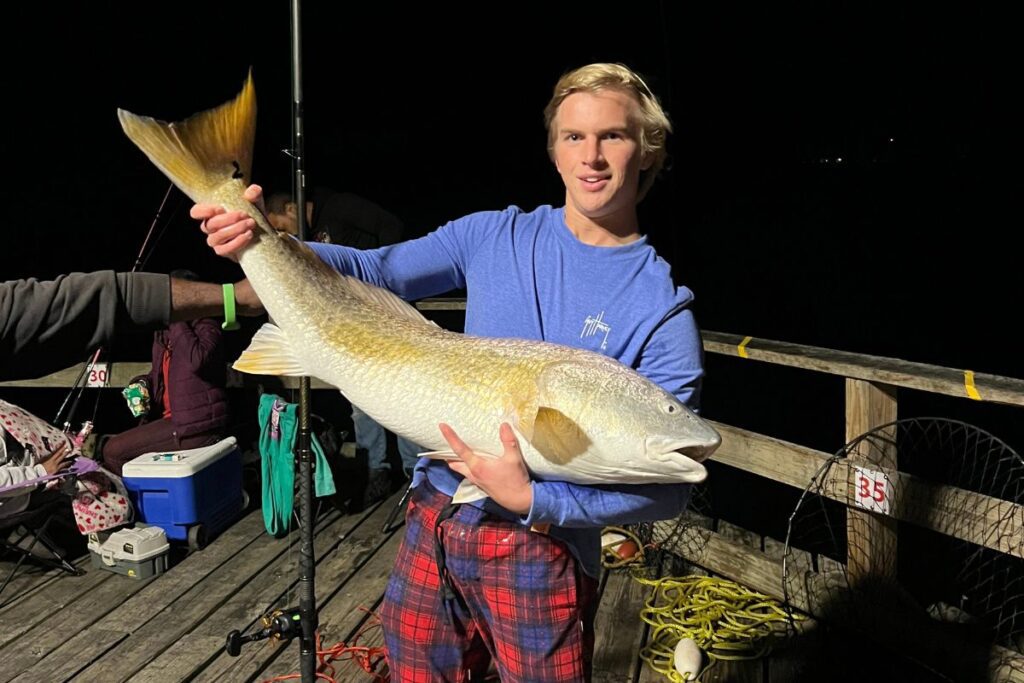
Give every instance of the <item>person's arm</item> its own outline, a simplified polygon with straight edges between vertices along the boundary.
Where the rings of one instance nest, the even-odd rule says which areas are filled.
[[[703,344],[698,326],[690,307],[682,306],[671,312],[656,329],[644,347],[635,370],[676,397],[696,413],[700,413],[700,392],[704,374]]]
[[[77,361],[81,361],[89,352],[113,339],[117,331],[128,327],[146,329],[165,327],[171,320],[184,320],[207,316],[219,317],[224,314],[222,285],[173,279],[164,274],[99,272],[62,275],[50,281],[27,279],[0,283],[0,380],[25,379],[60,370]],[[235,284],[236,311],[241,315],[259,315],[263,308],[247,280]]]
[[[68,449],[66,443],[61,445],[53,452],[36,464],[27,466],[6,465],[0,466],[0,489],[25,483],[38,478],[56,473],[69,468],[73,461],[67,457]],[[24,495],[27,490],[26,488],[18,488],[10,491],[0,492],[0,497],[11,497]]]
[[[326,263],[337,271],[391,291],[408,302],[465,287],[465,262],[466,246],[458,244],[451,232],[452,223],[424,237],[372,250],[360,250],[333,244],[308,243],[309,247]]]
[[[224,313],[223,285],[171,278],[170,283],[171,310],[169,318],[171,322],[190,320],[201,318],[215,318],[222,317]],[[264,312],[263,306],[246,278],[234,284],[234,294],[237,314],[245,316],[257,316]]]
[[[0,284],[0,379],[18,379],[36,376],[62,369],[72,362],[83,359],[91,350],[110,341],[120,325],[155,327],[167,324],[170,310],[169,276],[149,273],[116,273],[112,271],[63,275],[49,282],[32,279],[11,281]]]
[[[338,271],[385,288],[410,301],[464,287],[466,265],[478,244],[490,237],[491,231],[498,228],[503,220],[498,213],[472,215],[452,222],[422,238],[367,251],[358,250],[338,245],[311,242],[306,243],[321,259]],[[255,221],[245,213],[237,210],[227,211],[221,206],[210,204],[196,204],[190,211],[190,215],[201,222],[201,228],[207,235],[207,243],[217,254],[236,261],[239,255],[254,239]],[[245,191],[245,197],[262,209],[262,188],[253,184]]]
[[[447,463],[451,469],[476,484],[497,504],[518,515],[525,526],[548,523],[564,527],[597,527],[612,524],[618,525],[667,519],[677,516],[687,506],[691,484],[601,485],[582,485],[559,481],[531,481],[518,441],[508,424],[502,423],[499,434],[504,450],[499,457],[483,457],[475,454],[448,425],[440,425],[442,434],[459,459]]]
[[[40,464],[32,466],[18,466],[8,465],[0,466],[0,489],[12,486],[17,486],[46,475],[45,468]],[[0,497],[15,497],[24,495],[30,490],[26,487],[19,487],[8,491],[0,491]]]

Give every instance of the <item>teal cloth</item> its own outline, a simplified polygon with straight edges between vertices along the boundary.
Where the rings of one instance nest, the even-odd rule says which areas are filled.
[[[266,393],[261,397],[258,412],[258,418],[261,432],[259,444],[262,464],[262,509],[266,530],[273,535],[286,534],[293,509],[294,499],[295,461],[294,449],[298,433],[297,405],[288,403],[277,395]],[[314,467],[315,492],[317,497],[333,495],[336,490],[330,468],[316,435],[311,433],[311,447],[315,457]],[[272,417],[275,412],[279,414],[277,439],[275,438]],[[275,411],[275,402],[284,409]]]

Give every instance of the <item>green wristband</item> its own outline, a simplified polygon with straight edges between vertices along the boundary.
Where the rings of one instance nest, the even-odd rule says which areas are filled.
[[[235,298],[234,285],[230,283],[222,285],[224,308],[224,316],[225,320],[222,324],[222,329],[226,331],[236,330],[240,328],[240,324],[236,321]]]

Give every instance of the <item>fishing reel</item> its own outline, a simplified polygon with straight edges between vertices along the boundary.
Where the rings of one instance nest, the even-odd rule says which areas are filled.
[[[240,654],[241,646],[246,643],[271,638],[278,641],[288,640],[302,634],[301,616],[298,607],[274,611],[268,615],[263,615],[260,619],[262,626],[261,630],[253,634],[244,636],[237,630],[231,631],[226,637],[225,652],[234,658]]]

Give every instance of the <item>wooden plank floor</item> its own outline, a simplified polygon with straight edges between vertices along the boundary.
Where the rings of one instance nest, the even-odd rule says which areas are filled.
[[[226,634],[234,628],[247,633],[270,609],[297,606],[298,533],[279,540],[266,535],[258,509],[237,522],[201,551],[191,554],[164,574],[144,582],[90,567],[87,557],[78,562],[87,572],[78,578],[59,572],[34,570],[18,577],[5,591],[0,612],[0,683],[53,681],[152,682],[192,681],[259,682],[298,671],[298,641],[282,644],[269,640],[243,645],[241,657],[228,657],[223,650]],[[359,515],[321,514],[316,525],[315,548],[317,563],[316,589],[323,645],[350,640],[369,621],[368,611],[378,607],[400,542],[401,526],[384,533],[381,528],[400,497],[396,496]],[[620,570],[604,575],[597,618],[594,681],[598,683],[666,680],[641,663],[638,653],[648,634],[638,615],[648,590]],[[704,683],[769,681],[768,663],[756,662],[716,667],[705,674]],[[369,682],[374,678],[349,661],[335,663],[336,681]],[[373,628],[359,644],[380,644],[380,630]]]

